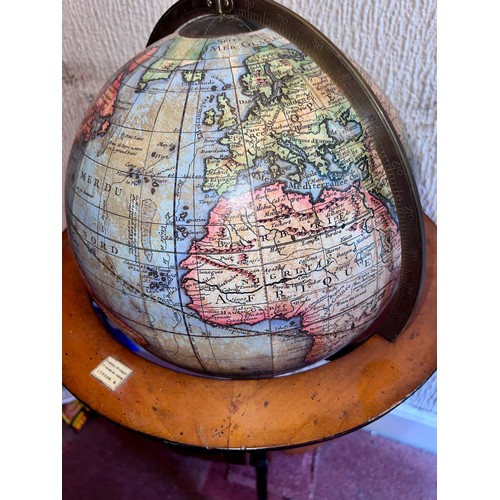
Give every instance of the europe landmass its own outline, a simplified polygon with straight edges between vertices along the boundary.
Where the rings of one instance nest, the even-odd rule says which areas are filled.
[[[303,331],[313,338],[312,346],[305,361],[313,362],[323,357],[326,351],[333,351],[346,335],[361,333],[392,295],[400,270],[400,238],[397,226],[385,207],[376,197],[354,185],[344,190],[325,190],[315,203],[309,195],[286,191],[284,183],[276,183],[244,194],[230,201],[222,197],[211,211],[204,238],[192,243],[188,256],[179,266],[188,270],[180,283],[191,301],[189,307],[208,323],[225,326],[252,325],[268,320],[300,318]]]
[[[379,158],[374,158],[360,121],[349,102],[330,78],[307,56],[297,50],[289,48],[278,48],[268,44],[243,61],[246,72],[239,78],[243,95],[251,97],[254,102],[240,122],[236,122],[218,142],[227,148],[227,155],[206,157],[204,161],[204,180],[203,189],[222,195],[237,187],[242,177],[251,175],[253,186],[268,182],[285,181],[289,189],[304,180],[306,168],[311,167],[325,186],[345,186],[362,179],[370,191],[384,202],[392,202],[392,195],[387,183],[379,182],[379,177],[385,175]]]
[[[295,171],[289,173],[286,177],[296,182],[301,178],[306,165],[310,164],[326,179],[335,180],[346,175],[353,167],[366,161],[362,139],[363,135],[361,126],[352,113],[349,103],[340,95],[334,96],[314,71],[315,67],[305,55],[294,49],[275,48],[270,44],[244,60],[246,70],[240,80],[244,95],[253,97],[254,103],[238,127],[234,127],[219,142],[228,148],[228,155],[220,157],[208,157],[205,163],[205,190],[215,190],[220,195],[236,186],[240,175],[255,168],[258,160],[266,160],[269,165],[269,172],[274,179],[282,172],[276,165],[277,160],[295,165]]]

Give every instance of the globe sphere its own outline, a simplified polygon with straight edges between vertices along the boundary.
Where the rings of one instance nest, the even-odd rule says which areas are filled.
[[[66,193],[68,231],[77,262],[95,302],[126,335],[155,356],[182,369],[210,376],[238,378],[272,376],[313,366],[372,330],[394,295],[401,272],[401,236],[393,196],[377,145],[354,105],[334,81],[310,56],[279,34],[265,27],[252,27],[246,33],[196,36],[181,30],[154,43],[119,69],[97,94],[76,135],[68,166]]]

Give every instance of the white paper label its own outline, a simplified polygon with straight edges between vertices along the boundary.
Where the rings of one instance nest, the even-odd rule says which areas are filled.
[[[133,370],[111,356],[109,356],[99,364],[90,374],[113,391],[123,383]]]

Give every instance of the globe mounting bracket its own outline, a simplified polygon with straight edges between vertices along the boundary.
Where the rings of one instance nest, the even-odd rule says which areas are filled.
[[[215,10],[218,14],[227,14],[231,13],[234,7],[233,0],[207,0],[207,6],[210,8],[214,8]]]

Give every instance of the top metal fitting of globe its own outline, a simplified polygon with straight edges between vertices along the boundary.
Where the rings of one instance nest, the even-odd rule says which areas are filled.
[[[77,133],[68,166],[66,196],[68,230],[74,254],[92,296],[112,324],[153,357],[179,369],[211,377],[251,378],[276,376],[311,367],[376,332],[395,342],[409,320],[421,290],[425,256],[423,220],[418,194],[406,154],[402,129],[383,95],[324,35],[287,8],[269,0],[181,0],[169,9],[154,28],[146,49],[114,73],[96,96]]]

